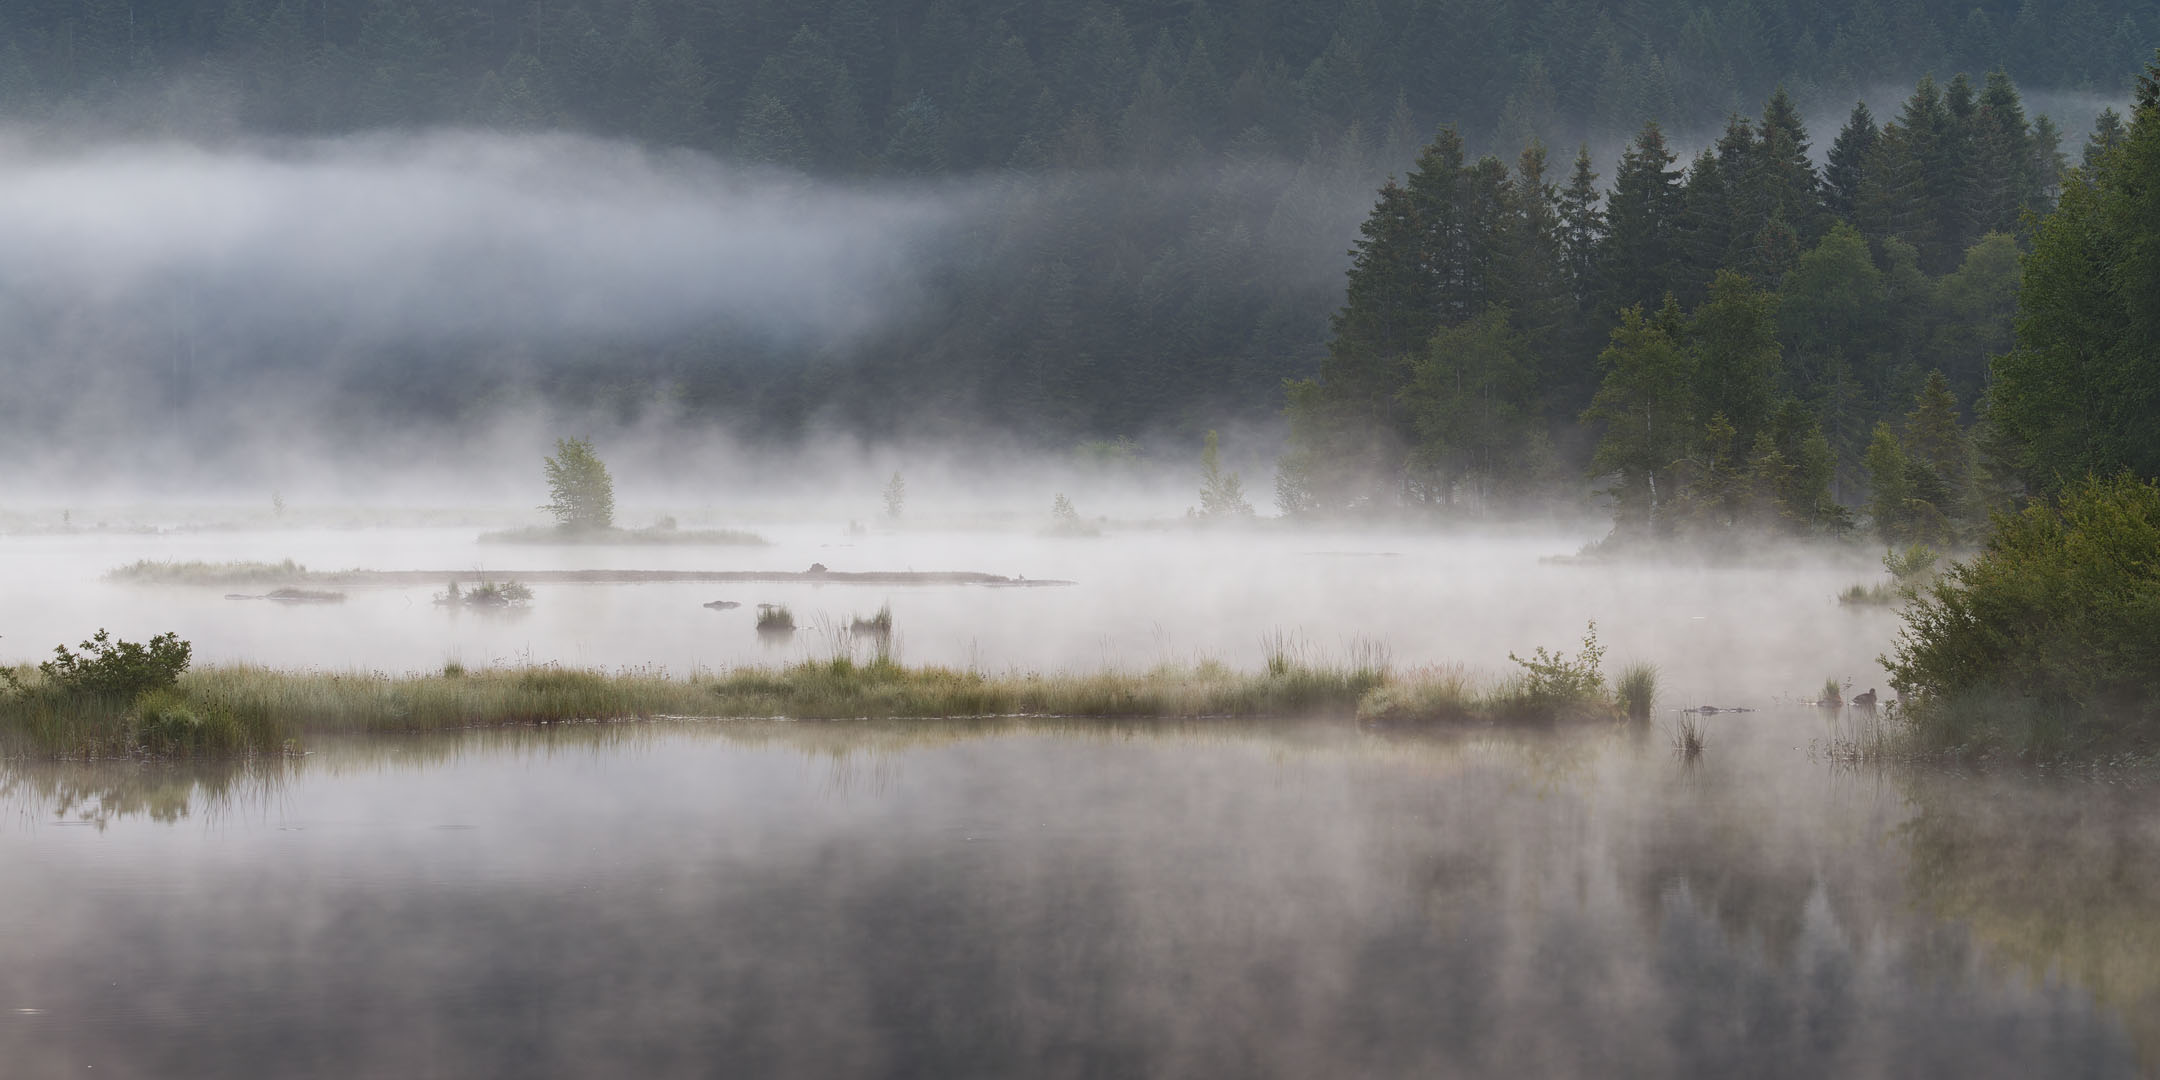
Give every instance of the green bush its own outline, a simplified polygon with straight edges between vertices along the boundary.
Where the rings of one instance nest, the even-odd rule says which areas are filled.
[[[2087,479],[2067,489],[2059,506],[2037,503],[2016,516],[2000,517],[1982,553],[1916,593],[1886,668],[1892,685],[1914,702],[1915,730],[1928,744],[2048,754],[2119,743],[2152,744],[2160,734],[2160,521],[2160,486],[2125,474],[2107,479]]]
[[[1532,658],[1526,659],[1509,652],[1509,658],[1526,669],[1522,680],[1521,695],[1530,703],[1540,705],[1591,701],[1601,696],[1606,686],[1600,667],[1605,649],[1598,643],[1594,621],[1589,623],[1579,651],[1571,658],[1566,653],[1549,652],[1543,645],[1536,648]]]
[[[90,640],[82,642],[80,655],[61,645],[55,649],[55,659],[39,664],[39,670],[49,685],[62,691],[130,696],[173,686],[190,663],[191,645],[170,632],[152,637],[147,644],[112,639],[103,627]]]

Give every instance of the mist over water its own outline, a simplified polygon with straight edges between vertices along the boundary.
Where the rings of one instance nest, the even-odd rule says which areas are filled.
[[[424,672],[452,659],[468,665],[662,666],[677,673],[863,653],[846,627],[889,604],[902,661],[999,671],[1131,668],[1214,659],[1245,670],[1260,667],[1266,639],[1280,631],[1314,659],[1344,658],[1359,641],[1381,645],[1398,667],[1461,663],[1493,680],[1520,669],[1507,658],[1543,646],[1572,651],[1592,620],[1614,667],[1634,660],[1659,664],[1672,702],[1751,707],[1811,697],[1828,677],[1875,685],[1896,621],[1887,608],[1844,609],[1833,598],[1848,585],[1882,576],[1863,554],[1795,548],[1787,559],[1738,568],[1685,562],[1631,567],[1555,564],[1597,533],[1527,530],[1464,534],[1285,529],[1261,533],[1167,527],[1123,530],[1095,539],[1058,538],[1018,527],[885,529],[851,535],[835,524],[760,525],[772,547],[585,546],[536,549],[474,543],[474,528],[7,538],[4,588],[19,601],[0,612],[0,654],[23,661],[103,625],[132,640],[173,629],[194,642],[199,662]],[[439,608],[430,600],[448,584],[349,589],[342,605],[296,606],[226,599],[224,588],[102,582],[106,570],[141,560],[293,559],[313,569],[437,569],[472,580],[540,569],[804,570],[816,562],[836,571],[958,570],[1073,583],[1036,588],[812,584],[538,584],[530,607],[501,613]],[[754,632],[756,606],[786,603],[803,629],[779,643]],[[704,609],[713,599],[741,603],[731,612]]]

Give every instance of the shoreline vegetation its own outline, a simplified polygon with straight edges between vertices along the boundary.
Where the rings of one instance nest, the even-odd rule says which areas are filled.
[[[977,585],[991,587],[1045,587],[1073,585],[1073,581],[962,571],[831,571],[819,565],[804,571],[725,571],[602,569],[572,570],[520,570],[496,575],[513,576],[525,584],[800,583],[850,585]],[[266,585],[330,585],[350,587],[435,585],[444,581],[479,580],[488,575],[473,571],[439,570],[371,570],[313,571],[288,559],[278,563],[237,561],[216,563],[143,560],[107,572],[106,580],[135,584],[207,586]]]
[[[1273,637],[1264,669],[1239,672],[1217,662],[1089,672],[984,671],[900,664],[882,647],[868,661],[845,655],[788,665],[674,675],[656,668],[609,672],[548,666],[470,669],[453,663],[431,673],[297,671],[238,664],[160,671],[144,677],[88,683],[51,664],[0,670],[0,754],[75,758],[272,753],[296,748],[305,737],[405,733],[546,723],[670,719],[892,720],[1009,717],[1116,719],[1274,719],[1331,715],[1387,726],[1548,725],[1575,722],[1618,722],[1646,714],[1655,676],[1632,672],[1624,703],[1613,696],[1599,671],[1594,629],[1574,657],[1538,650],[1519,674],[1494,680],[1476,680],[1458,665],[1395,671],[1378,645],[1357,645],[1344,662],[1315,661],[1281,635]]]

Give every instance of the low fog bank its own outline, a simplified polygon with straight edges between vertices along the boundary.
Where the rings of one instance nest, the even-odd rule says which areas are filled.
[[[1370,198],[1370,176],[1316,176],[1274,156],[1183,171],[835,182],[580,136],[439,131],[306,140],[60,142],[11,133],[0,143],[0,365],[11,385],[0,412],[0,449],[46,485],[261,486],[294,457],[340,469],[437,463],[534,427],[604,430],[665,425],[762,444],[811,444],[836,431],[884,442],[978,425],[1052,447],[1101,430],[1139,436],[1167,428],[1192,441],[1227,414],[1266,419],[1283,375],[1304,373],[1340,287],[1343,253]],[[1179,293],[1197,288],[1254,310],[1283,308],[1295,330],[1269,357],[1189,361],[1159,335],[1100,357],[1069,338],[1114,330],[1087,295],[1117,273],[1147,275],[1166,319],[1189,315]],[[1246,255],[1182,249],[1159,268],[1103,265],[1130,230],[1220,238]]]

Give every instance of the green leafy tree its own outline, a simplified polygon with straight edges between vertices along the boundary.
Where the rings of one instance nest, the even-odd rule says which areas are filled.
[[[1696,406],[1703,413],[1721,413],[1732,423],[1744,443],[1751,443],[1767,422],[1775,400],[1778,378],[1782,368],[1782,348],[1777,335],[1777,297],[1732,271],[1720,271],[1711,286],[1708,300],[1694,312],[1687,325],[1686,342],[1694,356],[1693,373],[1696,384]]]
[[[2107,474],[2124,467],[2145,478],[2160,472],[2160,325],[2160,59],[2141,81],[2128,134],[2118,148],[2101,156],[2094,170],[2064,188],[2058,208],[2042,225],[2024,265],[2016,330],[2017,348],[1996,361],[1987,404],[1988,418],[2015,446],[2015,464],[2032,489],[2050,493],[2087,474]]]
[[[1693,355],[1676,340],[1674,331],[1682,316],[1671,302],[1654,317],[1647,317],[1639,307],[1627,308],[1599,360],[1605,376],[1583,419],[1603,423],[1603,432],[1592,456],[1593,475],[1613,477],[1616,523],[1623,531],[1642,532],[1654,527],[1663,500],[1673,496],[1671,474],[1675,464],[1687,453],[1696,438]]]
[[[544,459],[544,471],[552,501],[542,508],[554,516],[561,528],[572,530],[605,530],[613,527],[614,503],[612,479],[605,465],[597,456],[590,441],[580,437],[557,440],[555,455]]]
[[[1415,458],[1436,475],[1443,495],[1462,483],[1480,502],[1515,473],[1529,431],[1535,384],[1529,341],[1511,326],[1509,310],[1496,306],[1464,325],[1436,332],[1401,393],[1419,437]]]
[[[907,487],[905,479],[899,471],[894,471],[890,477],[881,494],[888,518],[897,521],[903,516],[907,497]]]
[[[1877,422],[1864,459],[1870,489],[1868,512],[1877,535],[1885,544],[1896,545],[1910,540],[1910,506],[1913,492],[1909,460],[1896,434],[1886,422]]]
[[[1218,434],[1212,430],[1206,432],[1201,459],[1201,514],[1212,518],[1252,516],[1253,509],[1244,497],[1241,479],[1236,473],[1226,471],[1221,467]]]

